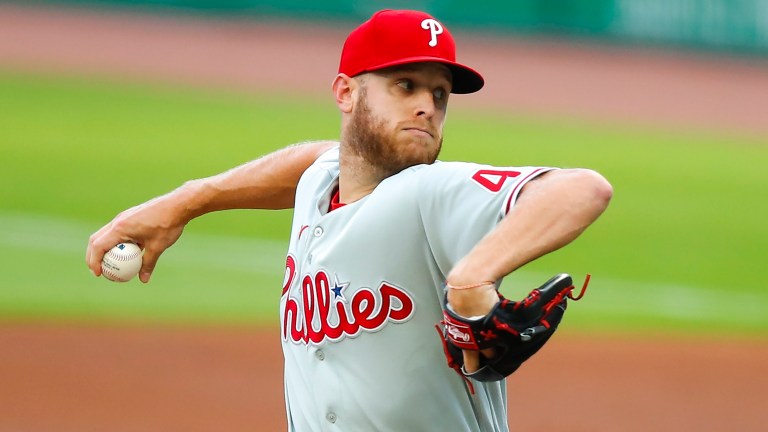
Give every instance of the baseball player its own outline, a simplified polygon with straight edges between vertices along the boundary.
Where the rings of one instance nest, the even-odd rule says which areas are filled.
[[[521,327],[552,334],[565,308],[564,290],[552,298],[551,287],[562,288],[560,278],[518,302],[509,302],[496,290],[504,276],[525,264],[574,240],[605,210],[612,195],[611,185],[595,171],[531,166],[499,167],[471,163],[438,161],[449,94],[478,92],[485,82],[478,72],[456,61],[454,39],[443,23],[421,11],[379,11],[350,33],[344,45],[338,74],[331,87],[341,115],[340,142],[311,142],[289,147],[212,178],[192,181],[170,193],[122,213],[90,238],[85,260],[98,277],[102,254],[119,241],[135,241],[146,249],[140,279],[147,283],[161,253],[177,240],[189,220],[212,211],[234,208],[295,208],[280,303],[281,336],[285,360],[285,394],[288,431],[508,431],[505,373],[477,375],[510,347],[477,341],[460,327],[465,320],[471,328],[508,307],[512,315],[502,326],[523,340],[515,320],[535,309],[535,318]],[[487,336],[494,328],[477,332]]]

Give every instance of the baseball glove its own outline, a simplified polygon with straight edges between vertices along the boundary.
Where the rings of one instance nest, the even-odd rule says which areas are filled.
[[[555,332],[567,307],[567,299],[578,300],[583,296],[589,281],[589,274],[580,293],[576,298],[572,292],[574,288],[571,277],[564,273],[555,276],[538,288],[531,291],[526,298],[518,302],[508,300],[497,292],[500,300],[488,314],[483,317],[471,319],[460,316],[453,312],[447,302],[447,291],[444,301],[444,319],[440,322],[443,326],[441,334],[449,367],[453,368],[462,375],[480,381],[499,381],[510,375],[539,350]],[[494,353],[493,358],[485,358],[482,354],[480,367],[476,372],[468,373],[464,370],[462,350],[482,350],[493,347]]]

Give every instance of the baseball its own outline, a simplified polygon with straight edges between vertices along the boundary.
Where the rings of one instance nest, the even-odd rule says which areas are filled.
[[[135,243],[120,243],[107,252],[103,257],[101,265],[102,273],[107,279],[117,282],[127,282],[137,275],[142,265],[142,258],[143,252]]]

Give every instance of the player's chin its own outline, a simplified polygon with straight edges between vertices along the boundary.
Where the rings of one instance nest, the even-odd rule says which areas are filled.
[[[441,145],[441,139],[432,135],[432,134],[422,132],[416,133],[411,133],[407,132],[400,137],[400,147],[402,151],[417,154],[430,155],[439,153]]]
[[[431,137],[417,140],[410,145],[410,152],[409,152],[411,159],[414,163],[414,165],[419,164],[432,164],[438,157],[441,147],[441,143],[433,138]]]

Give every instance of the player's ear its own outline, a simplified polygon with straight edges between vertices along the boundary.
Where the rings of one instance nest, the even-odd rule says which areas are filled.
[[[334,80],[332,86],[337,105],[343,113],[350,113],[354,104],[353,99],[353,91],[357,88],[358,84],[356,80],[344,74],[338,74]]]

